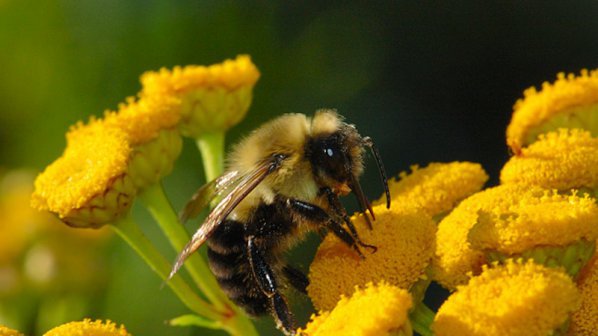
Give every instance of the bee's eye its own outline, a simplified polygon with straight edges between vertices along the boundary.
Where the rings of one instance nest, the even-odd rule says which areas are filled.
[[[323,174],[339,181],[343,181],[347,179],[347,171],[346,167],[349,159],[345,153],[343,152],[341,139],[336,133],[331,136],[315,139],[309,143],[308,150],[308,158],[311,162],[315,172],[319,175]]]

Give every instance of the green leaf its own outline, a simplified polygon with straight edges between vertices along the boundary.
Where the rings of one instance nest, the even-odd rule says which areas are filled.
[[[191,326],[195,326],[213,329],[222,329],[222,325],[220,322],[211,320],[200,316],[191,314],[187,314],[171,319],[168,323],[172,326],[184,327]]]

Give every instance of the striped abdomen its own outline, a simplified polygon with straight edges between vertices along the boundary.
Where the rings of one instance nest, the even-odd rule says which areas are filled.
[[[243,224],[235,221],[227,220],[219,226],[208,241],[208,257],[209,265],[219,284],[231,301],[243,308],[249,315],[256,316],[268,313],[270,305],[268,298],[261,291],[251,271],[247,253]]]

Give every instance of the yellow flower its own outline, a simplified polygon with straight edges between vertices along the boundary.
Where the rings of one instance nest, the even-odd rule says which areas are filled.
[[[160,131],[176,128],[181,118],[180,110],[181,106],[181,101],[177,97],[156,95],[136,99],[132,97],[127,98],[126,103],[120,104],[117,112],[109,111],[105,112],[105,122],[109,126],[118,128],[122,130],[128,135],[130,144],[134,146],[148,142],[158,137]]]
[[[93,321],[90,319],[85,319],[82,321],[67,323],[52,329],[44,334],[44,336],[131,336],[129,334],[123,325],[118,326],[114,323],[108,320],[104,322],[100,320]]]
[[[469,241],[475,249],[498,252],[504,258],[515,256],[529,257],[534,258],[536,262],[548,265],[553,264],[565,267],[575,273],[585,264],[593,252],[595,241],[598,237],[598,207],[594,199],[587,196],[580,197],[575,194],[571,195],[560,195],[554,192],[545,191],[541,193],[525,193],[520,195],[517,202],[503,205],[497,204],[503,200],[498,200],[495,208],[489,211],[481,209],[478,214],[478,220],[469,233]],[[576,252],[580,254],[572,260],[568,255]],[[581,251],[567,250],[571,247]]]
[[[521,148],[534,142],[538,135],[561,128],[582,128],[591,131],[594,136],[598,136],[598,70],[590,71],[582,70],[580,76],[570,74],[566,77],[564,73],[558,74],[557,79],[553,84],[544,83],[539,93],[534,87],[527,89],[524,93],[524,98],[516,102],[512,119],[507,129],[507,142],[514,152],[518,153]]]
[[[410,207],[420,208],[429,215],[434,217],[442,214],[450,210],[464,198],[480,190],[488,178],[480,164],[468,162],[453,162],[451,163],[432,163],[423,169],[412,165],[410,174],[403,172],[399,175],[400,180],[394,179],[389,182],[389,189],[394,202]],[[382,204],[386,202],[384,197],[372,203],[375,204]]]
[[[516,185],[506,185],[487,189],[471,196],[463,201],[439,223],[436,238],[437,243],[435,255],[432,262],[432,278],[448,289],[454,289],[457,285],[466,283],[469,278],[467,273],[479,274],[481,267],[487,260],[481,251],[473,248],[467,239],[470,230],[478,220],[478,211],[483,210],[491,210],[498,206],[508,207],[508,205],[516,203],[523,192],[530,192],[537,189],[530,190]]]
[[[305,329],[297,331],[300,335],[311,336],[343,335],[366,336],[374,336],[395,335],[408,336],[412,335],[410,323],[407,314],[412,305],[411,295],[405,290],[382,282],[375,286],[369,283],[362,290],[355,286],[355,291],[350,298],[343,296],[331,312],[320,312],[318,316],[312,315],[311,321],[307,325]]]
[[[234,60],[227,60],[222,63],[209,66],[196,66],[176,67],[170,70],[164,68],[157,72],[146,72],[141,77],[142,88],[141,96],[164,95],[176,96],[182,100],[182,119],[180,127],[182,134],[196,138],[207,132],[223,132],[242,120],[250,106],[252,98],[252,90],[260,75],[260,74],[248,55],[240,55]]]
[[[24,336],[23,334],[17,331],[4,326],[0,325],[0,336]]]
[[[491,268],[485,268],[480,276],[472,278],[467,285],[462,286],[445,301],[438,311],[432,326],[436,336],[450,335],[519,336],[540,336],[551,335],[554,330],[559,328],[569,319],[569,314],[579,307],[580,296],[571,278],[557,269],[545,268],[530,261],[525,263],[510,260],[504,265]]]
[[[571,130],[562,129],[557,132],[551,132],[540,136],[539,140],[521,151],[521,155],[512,157],[505,165],[501,172],[501,183],[508,184],[536,185],[551,189],[565,190],[585,188],[598,189],[598,138],[592,137],[589,132],[575,129]]]
[[[364,286],[369,282],[376,282],[385,281],[392,285],[402,288],[409,289],[417,282],[425,277],[425,272],[434,251],[436,225],[427,214],[419,212],[410,212],[400,207],[394,200],[390,209],[386,209],[385,204],[373,207],[376,217],[373,230],[368,230],[362,214],[353,216],[352,220],[356,227],[362,241],[367,244],[375,245],[378,251],[371,253],[367,250],[363,251],[365,258],[361,259],[356,252],[331,234],[327,236],[320,246],[313,262],[310,267],[308,293],[316,308],[320,310],[329,310],[333,308],[341,295],[350,295],[354,290],[354,286]]]
[[[67,135],[67,147],[62,156],[52,163],[37,178],[35,182],[35,190],[32,196],[31,205],[38,210],[48,210],[57,214],[66,223],[73,226],[90,227],[99,227],[117,218],[129,209],[136,191],[127,173],[127,168],[131,149],[125,133],[115,128],[107,127],[103,122],[93,121],[88,125],[84,126],[80,124],[69,131]]]
[[[132,150],[128,172],[134,184],[138,189],[142,189],[157,182],[161,178],[168,174],[172,171],[174,162],[181,152],[182,146],[182,140],[177,128],[180,118],[181,100],[175,97],[166,95],[154,95],[144,97],[140,99],[129,98],[126,103],[119,106],[118,112],[107,112],[105,116],[105,124],[110,127],[114,127],[122,130],[128,135],[128,139],[132,146]]]
[[[596,331],[598,330],[598,254],[595,254],[594,259],[590,261],[580,277],[578,284],[578,287],[581,294],[581,307],[572,314],[570,335],[583,336],[587,336],[596,335]]]

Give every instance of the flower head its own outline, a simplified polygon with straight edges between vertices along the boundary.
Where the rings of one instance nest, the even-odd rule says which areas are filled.
[[[472,247],[467,238],[470,229],[477,223],[479,210],[490,210],[499,206],[506,207],[517,202],[521,193],[539,191],[535,188],[529,189],[516,185],[505,185],[484,190],[471,196],[463,201],[439,223],[436,237],[437,243],[435,255],[432,264],[432,270],[433,278],[448,289],[454,289],[457,285],[466,283],[468,279],[468,273],[479,274],[481,267],[486,261],[483,252]]]
[[[143,97],[137,100],[129,98],[125,104],[120,104],[118,112],[106,112],[104,123],[108,126],[116,128],[125,132],[132,147],[132,153],[130,159],[128,172],[135,186],[140,190],[155,183],[160,179],[171,172],[175,160],[179,155],[182,149],[182,140],[177,128],[180,118],[181,101],[177,97],[165,95],[153,95]]]
[[[24,336],[23,334],[15,330],[9,328],[5,326],[0,325],[0,336]]]
[[[558,74],[557,79],[553,84],[544,83],[541,90],[537,91],[534,87],[527,89],[524,93],[524,98],[519,100],[515,104],[512,119],[507,129],[507,143],[517,154],[521,148],[534,142],[539,134],[555,130],[562,127],[567,128],[583,128],[591,131],[593,135],[598,136],[598,122],[596,117],[598,113],[598,71],[592,71],[582,70],[579,76],[571,74],[567,76],[563,73]]]
[[[420,212],[409,212],[399,207],[395,201],[389,210],[384,205],[379,205],[372,208],[376,214],[376,219],[373,230],[368,230],[362,214],[351,217],[363,242],[376,246],[377,250],[374,254],[365,252],[365,258],[361,259],[356,252],[330,233],[320,246],[315,258],[310,267],[308,293],[316,308],[322,310],[328,310],[332,309],[341,295],[350,295],[353,291],[355,286],[364,286],[369,282],[376,282],[385,281],[392,285],[408,289],[419,280],[425,276],[425,270],[428,265],[434,250],[436,226],[429,216]]]
[[[550,189],[567,190],[574,188],[587,188],[594,189],[598,188],[598,138],[592,136],[589,132],[576,129],[571,130],[561,129],[557,132],[551,132],[540,136],[539,140],[528,147],[523,149],[521,155],[512,157],[505,165],[501,172],[501,183],[510,184],[535,185]]]
[[[160,96],[167,95],[178,97],[182,102],[182,120],[180,128],[184,135],[197,138],[205,132],[221,132],[233,126],[243,119],[251,103],[252,97],[252,90],[260,75],[256,67],[248,55],[240,55],[234,60],[227,60],[222,63],[209,66],[196,66],[176,67],[170,70],[164,68],[157,72],[145,72],[140,79],[143,87],[141,97],[156,95]]]
[[[598,254],[595,254],[594,258],[590,261],[580,277],[578,287],[581,294],[581,307],[573,313],[571,323],[571,335],[584,336],[589,336],[594,335],[598,329]]]
[[[383,282],[375,286],[370,282],[362,289],[355,287],[355,291],[350,298],[343,296],[331,312],[321,312],[312,318],[304,330],[299,330],[299,335],[312,336],[345,335],[363,336],[394,335],[411,335],[411,328],[407,314],[412,305],[412,300],[410,295],[407,291]],[[405,334],[399,334],[402,329]]]
[[[132,146],[145,143],[158,137],[160,131],[170,129],[175,129],[181,118],[180,110],[181,106],[181,100],[173,96],[161,95],[154,95],[152,96],[146,96],[137,100],[130,96],[125,103],[120,104],[117,112],[109,111],[105,112],[105,123],[109,126],[118,128],[124,131],[128,136],[128,140]]]
[[[580,300],[579,294],[571,278],[557,269],[547,268],[530,262],[510,261],[503,265],[490,268],[485,267],[481,275],[471,279],[467,285],[458,287],[458,290],[449,297],[440,308],[434,320],[433,329],[436,335],[468,335],[501,336],[505,335],[540,336],[548,335],[567,321],[569,314],[579,306]]]
[[[100,320],[93,321],[90,319],[85,319],[82,321],[72,322],[61,325],[45,333],[44,336],[131,336],[129,334],[123,325],[118,326],[114,323],[108,320],[104,322]]]
[[[39,210],[48,210],[57,214],[66,223],[73,226],[98,227],[120,216],[130,207],[135,190],[127,174],[127,168],[131,149],[125,133],[115,128],[106,126],[103,122],[93,121],[87,125],[76,125],[67,135],[67,147],[62,156],[52,163],[37,177],[31,203],[33,207]]]
[[[425,212],[434,217],[450,210],[464,198],[480,190],[488,178],[480,164],[468,162],[453,162],[451,163],[432,163],[423,169],[412,165],[410,175],[403,171],[399,176],[400,180],[394,179],[389,182],[389,188],[393,202],[399,203],[409,207],[421,208]],[[372,204],[385,204],[385,199],[381,198]]]
[[[542,193],[522,193],[516,203],[503,206],[499,205],[490,211],[480,210],[477,222],[469,233],[469,240],[474,248],[482,250],[486,249],[499,251],[508,254],[522,253],[535,247],[552,246],[565,246],[576,242],[580,240],[593,241],[598,238],[598,207],[595,200],[585,195],[581,197],[575,194],[569,195],[563,195],[546,191]],[[497,200],[498,203],[505,200]]]

